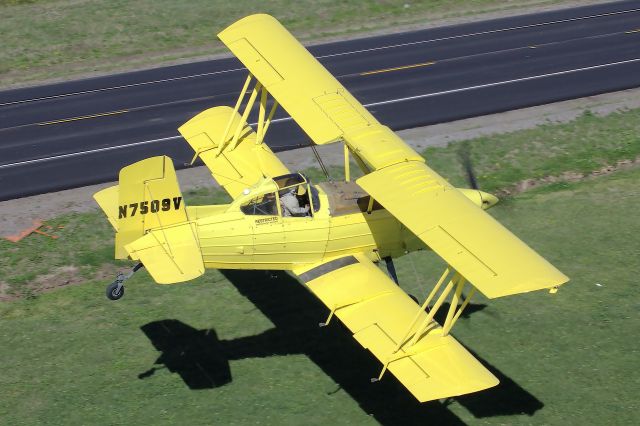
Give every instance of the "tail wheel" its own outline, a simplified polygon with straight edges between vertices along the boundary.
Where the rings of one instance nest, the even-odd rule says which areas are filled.
[[[113,300],[119,300],[124,294],[124,290],[125,290],[123,285],[118,285],[120,284],[116,281],[107,286],[106,291],[106,295],[108,299]]]

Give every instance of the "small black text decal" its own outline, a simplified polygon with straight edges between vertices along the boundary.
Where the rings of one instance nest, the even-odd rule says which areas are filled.
[[[271,217],[260,219],[255,220],[255,224],[258,225],[266,224],[269,223],[276,222],[280,219],[279,218],[278,216],[275,216]]]
[[[160,211],[168,211],[172,209],[177,210],[180,208],[182,197],[175,197],[171,198],[165,198],[161,200],[142,201],[142,202],[120,205],[118,218],[120,219],[128,217],[132,217],[137,214],[144,215],[150,213],[157,213]]]

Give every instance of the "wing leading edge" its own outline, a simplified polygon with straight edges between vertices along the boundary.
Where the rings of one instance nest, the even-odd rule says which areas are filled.
[[[450,265],[467,279],[487,297],[492,298],[558,286],[568,281],[568,278],[488,214],[474,204],[470,200],[422,162],[408,161],[375,171],[357,180],[358,184],[388,210]]]
[[[421,402],[470,393],[498,385],[498,380],[453,337],[444,333],[442,327],[432,320],[415,342],[411,339],[427,317],[426,313],[386,275],[367,258],[361,254],[339,258],[293,270],[312,292],[346,325],[360,344],[373,353],[402,384]]]

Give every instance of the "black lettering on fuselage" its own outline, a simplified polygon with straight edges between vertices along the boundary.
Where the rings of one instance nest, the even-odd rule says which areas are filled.
[[[261,225],[269,223],[277,222],[279,220],[279,216],[272,216],[274,217],[269,217],[255,220],[255,225]]]
[[[173,200],[174,207],[177,211],[179,208],[181,203],[182,197],[174,197]]]
[[[182,197],[175,197],[171,198],[166,198],[159,200],[142,201],[137,203],[133,203],[121,205],[118,208],[118,219],[122,219],[128,217],[134,217],[138,211],[140,215],[145,215],[149,213],[157,213],[161,211],[170,211],[173,205],[174,210],[179,210],[181,205]]]

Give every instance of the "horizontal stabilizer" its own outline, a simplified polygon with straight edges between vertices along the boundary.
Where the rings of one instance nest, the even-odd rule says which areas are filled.
[[[110,223],[117,232],[118,229],[118,216],[119,194],[119,185],[115,185],[104,189],[94,194],[93,197],[106,215]]]
[[[149,232],[144,236],[129,244],[125,247],[132,259],[142,262],[155,281],[159,284],[172,284],[187,281],[198,277],[204,274],[205,270],[200,248],[197,242],[195,224],[190,221]]]

